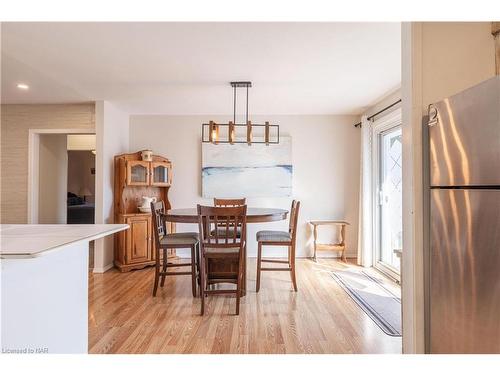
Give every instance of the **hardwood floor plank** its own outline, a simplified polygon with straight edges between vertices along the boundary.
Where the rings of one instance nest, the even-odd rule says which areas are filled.
[[[159,288],[157,297],[152,297],[152,289],[154,269],[150,268],[124,273],[112,270],[104,274],[89,274],[89,353],[312,353],[401,353],[401,338],[388,336],[370,319],[331,277],[330,271],[353,268],[357,266],[333,260],[321,260],[317,263],[307,259],[297,259],[297,280],[299,291],[294,293],[288,272],[266,272],[262,276],[260,293],[255,293],[255,259],[250,259],[248,263],[248,294],[241,300],[240,315],[235,316],[235,298],[231,296],[211,296],[206,299],[206,316],[200,317],[200,298],[192,298],[190,277],[167,277],[165,287]],[[398,287],[389,281],[388,287],[397,292]]]

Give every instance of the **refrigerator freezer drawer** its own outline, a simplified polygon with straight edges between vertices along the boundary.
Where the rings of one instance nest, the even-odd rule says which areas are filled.
[[[500,76],[495,77],[465,91],[430,106],[429,112],[430,162],[431,186],[477,186],[488,185],[500,186]]]
[[[500,353],[500,190],[432,189],[431,193],[430,293],[430,353]]]

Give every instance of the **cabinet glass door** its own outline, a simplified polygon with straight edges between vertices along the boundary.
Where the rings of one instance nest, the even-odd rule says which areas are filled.
[[[141,161],[129,161],[127,171],[127,185],[149,185],[149,163]]]
[[[171,178],[170,174],[171,172],[169,163],[161,162],[152,162],[152,179],[151,184],[157,186],[166,186],[170,185]]]

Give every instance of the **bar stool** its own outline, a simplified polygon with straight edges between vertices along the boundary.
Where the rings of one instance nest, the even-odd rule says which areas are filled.
[[[198,233],[194,232],[178,233],[167,234],[163,217],[165,211],[165,207],[163,201],[151,202],[152,220],[154,231],[156,253],[155,276],[153,291],[153,296],[156,296],[159,281],[163,288],[166,276],[183,275],[191,275],[192,283],[192,291],[193,297],[196,297],[196,287],[198,275],[197,264],[199,264],[199,240]],[[169,263],[167,257],[167,249],[180,249],[182,248],[189,248],[191,251],[191,261],[188,263]],[[176,267],[191,267],[191,271],[168,271],[169,268],[174,268]],[[163,258],[160,257],[160,250],[163,250]]]
[[[261,271],[290,271],[291,278],[295,292],[297,292],[297,287],[295,269],[295,254],[296,238],[298,215],[301,202],[293,200],[290,212],[289,231],[261,231],[257,232],[256,237],[258,244],[257,271],[256,292],[259,292],[260,286]],[[288,246],[288,260],[284,260],[262,259],[262,246]],[[270,263],[288,264],[288,267],[273,268],[269,267],[263,268],[262,265],[263,262]]]

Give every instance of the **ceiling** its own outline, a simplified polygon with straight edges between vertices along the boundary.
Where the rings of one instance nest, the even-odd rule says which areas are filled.
[[[130,114],[229,114],[233,111],[231,80],[249,80],[254,82],[249,94],[250,114],[358,114],[401,85],[400,23],[3,23],[1,33],[1,95],[2,103],[58,103],[108,100]],[[244,110],[244,89],[238,92],[238,113]],[[16,87],[19,82],[29,84],[29,90],[21,90]]]

